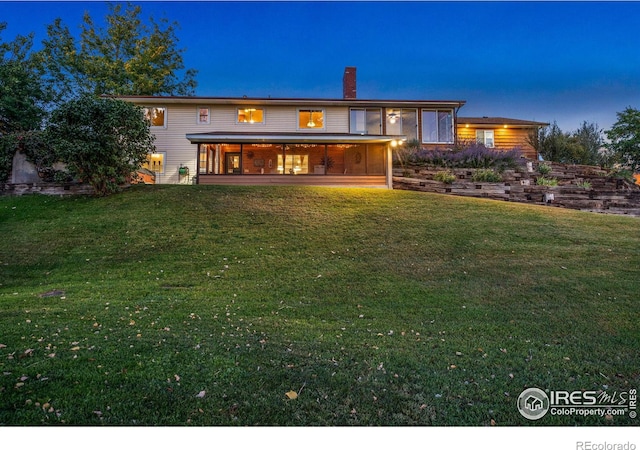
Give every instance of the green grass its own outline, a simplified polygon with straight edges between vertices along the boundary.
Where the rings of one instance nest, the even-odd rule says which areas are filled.
[[[551,208],[403,191],[299,187],[248,187],[146,186],[105,198],[0,197],[0,424],[145,425],[491,425],[633,425],[631,418],[550,417],[530,423],[516,409],[516,398],[527,387],[557,390],[629,390],[640,385],[640,340],[638,299],[640,295],[640,220],[633,218],[601,215]],[[64,295],[41,297],[52,290],[64,291]],[[290,390],[300,394],[294,401],[284,396]]]

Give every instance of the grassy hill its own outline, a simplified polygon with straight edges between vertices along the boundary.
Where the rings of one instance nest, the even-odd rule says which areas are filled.
[[[57,198],[30,196],[0,199],[0,424],[235,425],[574,425],[637,424],[627,417],[547,417],[532,423],[517,412],[516,399],[525,388],[622,391],[638,387],[640,380],[640,294],[640,220],[550,208],[402,191],[300,187],[253,187],[143,186],[106,198]]]

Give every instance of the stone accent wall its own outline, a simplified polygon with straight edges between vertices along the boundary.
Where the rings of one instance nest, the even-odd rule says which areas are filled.
[[[54,183],[47,183],[41,182],[39,183],[7,183],[0,185],[0,195],[19,195],[39,193],[39,194],[59,196],[68,195],[93,195],[93,190],[90,185],[77,183],[68,183],[63,185]]]
[[[606,170],[591,166],[583,166],[548,163],[553,170],[544,177],[557,179],[560,184],[556,187],[536,185],[536,180],[540,175],[537,171],[537,163],[533,163],[530,172],[526,169],[505,171],[502,183],[484,183],[471,181],[475,169],[456,169],[451,171],[457,178],[452,184],[446,184],[432,179],[437,172],[447,169],[431,167],[409,167],[393,169],[393,188],[483,198],[560,207],[594,212],[640,216],[640,187],[627,181],[608,177]],[[579,183],[590,182],[591,188],[580,187]]]

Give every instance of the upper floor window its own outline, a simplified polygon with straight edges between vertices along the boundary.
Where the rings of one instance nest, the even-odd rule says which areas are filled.
[[[422,143],[454,143],[453,118],[453,110],[422,110]]]
[[[492,148],[495,146],[494,135],[494,130],[476,130],[476,142],[483,145],[488,148]]]
[[[386,109],[386,135],[404,135],[409,140],[417,140],[418,137],[417,128],[418,123],[417,118],[417,109]]]
[[[200,124],[210,124],[210,108],[206,107],[199,107],[198,110],[197,123]]]
[[[324,129],[324,110],[300,109],[302,110],[298,110],[298,129]]]
[[[366,109],[354,108],[350,110],[350,133],[355,134],[360,134],[377,135],[381,134],[382,127],[381,118],[381,109]]]
[[[259,124],[264,123],[264,110],[261,108],[256,108],[250,107],[248,108],[238,108],[237,113],[237,123]]]
[[[143,110],[145,119],[149,121],[151,127],[162,127],[166,128],[167,124],[167,112],[165,107],[144,107]]]

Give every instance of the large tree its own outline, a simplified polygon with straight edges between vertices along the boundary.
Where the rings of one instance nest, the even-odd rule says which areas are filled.
[[[100,98],[88,94],[67,102],[52,112],[47,130],[50,145],[58,160],[65,163],[70,174],[92,185],[96,195],[105,195],[117,191],[142,164],[153,150],[153,139],[142,109],[130,103],[114,99]]]
[[[42,59],[48,66],[51,79],[56,81],[60,91],[67,94],[85,92],[101,95],[193,95],[196,86],[195,69],[185,69],[183,58],[184,49],[178,48],[178,39],[176,35],[177,23],[162,19],[157,23],[151,16],[147,25],[140,18],[142,10],[140,6],[116,4],[109,4],[109,12],[105,18],[106,28],[98,27],[88,12],[84,16],[79,41],[74,38],[65,24],[59,18],[48,27],[48,39],[43,41]]]
[[[605,132],[610,141],[606,146],[614,155],[619,163],[625,167],[635,172],[640,171],[640,111],[631,107],[627,107],[624,111],[617,113],[617,120],[610,130]]]
[[[22,131],[39,129],[46,114],[46,103],[51,99],[50,94],[40,77],[41,73],[38,65],[31,55],[33,35],[24,36],[19,35],[12,42],[4,42],[0,37],[0,136]],[[0,34],[6,27],[6,23],[0,23]]]

